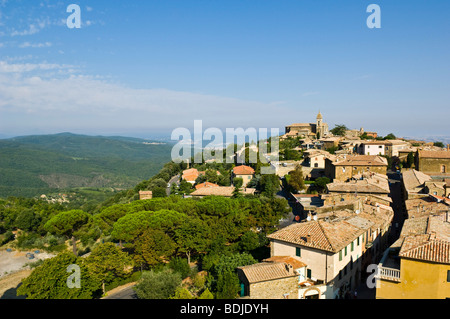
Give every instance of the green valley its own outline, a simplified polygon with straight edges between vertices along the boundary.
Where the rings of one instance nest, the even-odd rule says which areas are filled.
[[[138,138],[91,136],[62,133],[63,134],[27,136],[0,140],[0,197],[18,196],[31,197],[50,193],[67,192],[74,188],[79,188],[119,190],[132,187],[141,181],[148,179],[157,173],[170,158],[171,145],[166,143],[160,143]]]

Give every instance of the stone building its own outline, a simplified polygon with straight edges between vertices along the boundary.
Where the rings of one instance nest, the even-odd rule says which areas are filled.
[[[152,199],[152,191],[139,191],[139,199],[141,200]]]
[[[232,179],[237,178],[242,178],[243,182],[243,186],[245,187],[252,179],[254,177],[255,171],[252,167],[244,165],[240,165],[233,168],[232,173]]]
[[[284,137],[303,137],[301,138],[309,137],[314,139],[318,137],[324,137],[329,135],[329,129],[328,124],[323,122],[323,115],[319,112],[316,118],[316,123],[295,123],[285,127],[285,133]]]
[[[357,175],[371,172],[386,175],[388,163],[386,158],[380,156],[374,155],[351,155],[340,158],[338,157],[336,161],[333,161],[329,159],[325,159],[325,176],[329,178],[333,181],[346,181]]]
[[[297,258],[288,256],[269,258],[260,263],[236,268],[241,286],[241,291],[240,296],[252,299],[298,299],[298,284],[306,280],[306,276],[305,269],[306,265]]]
[[[450,151],[437,151],[419,150],[416,152],[415,163],[415,168],[420,171],[426,174],[433,176],[450,176]]]
[[[393,216],[393,210],[388,207],[372,206],[360,202],[361,209],[355,211],[348,209],[330,211],[324,218],[293,224],[268,235],[271,245],[271,256],[297,256],[306,266],[306,277],[311,279],[317,285],[325,285],[323,297],[327,299],[342,297],[347,293],[355,289],[361,281],[365,266],[373,262],[387,246],[387,236]]]

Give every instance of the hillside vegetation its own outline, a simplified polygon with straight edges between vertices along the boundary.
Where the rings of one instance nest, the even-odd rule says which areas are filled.
[[[0,197],[17,196],[31,197],[46,193],[60,191],[78,187],[127,189],[157,173],[170,158],[171,144],[149,144],[151,141],[136,138],[89,136],[64,133],[61,134],[19,137],[0,141]]]

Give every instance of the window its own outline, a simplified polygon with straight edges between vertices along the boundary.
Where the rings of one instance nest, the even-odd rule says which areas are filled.
[[[312,277],[312,273],[311,269],[307,269],[307,278],[311,278]]]
[[[342,261],[342,251],[343,250],[339,251],[339,261]]]
[[[344,249],[344,256],[347,256],[347,245]]]
[[[361,245],[360,244],[360,238],[358,235],[357,240],[357,246]]]
[[[450,282],[450,270],[447,270],[447,282]]]
[[[354,243],[352,240],[351,245],[351,251],[355,250],[354,249]]]
[[[441,173],[446,173],[446,166],[445,165],[441,165]]]
[[[301,249],[298,247],[296,247],[296,255],[297,257],[301,257]]]

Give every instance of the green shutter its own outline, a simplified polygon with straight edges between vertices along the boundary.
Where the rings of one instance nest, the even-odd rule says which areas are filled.
[[[296,247],[296,255],[297,257],[301,257],[301,249],[298,247]]]

